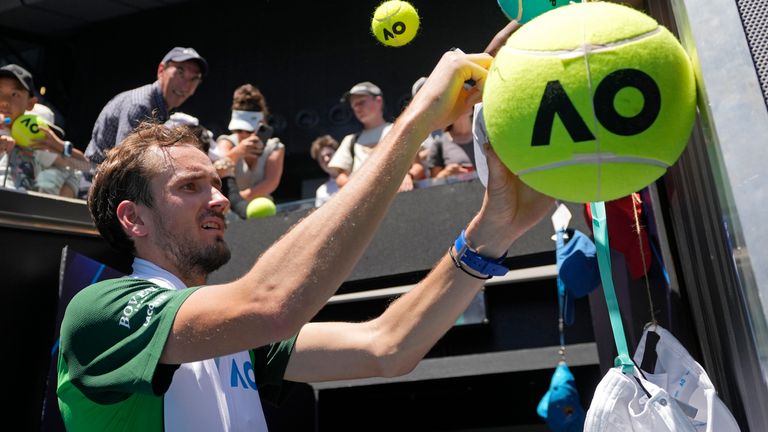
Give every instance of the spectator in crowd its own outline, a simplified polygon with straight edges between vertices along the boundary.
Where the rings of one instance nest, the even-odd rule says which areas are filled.
[[[234,163],[236,180],[242,197],[249,202],[257,197],[269,197],[277,189],[282,175],[285,152],[285,147],[279,138],[271,136],[273,130],[268,124],[269,109],[262,93],[256,86],[245,84],[237,88],[233,94],[232,113],[228,128],[233,133],[220,136],[217,140],[219,153]]]
[[[95,123],[90,141],[85,152],[87,158],[98,165],[104,160],[106,151],[116,146],[142,121],[153,120],[162,123],[169,119],[170,112],[183,104],[196,90],[208,70],[208,63],[195,49],[187,47],[174,47],[163,58],[157,67],[157,81],[147,85],[120,93],[109,101],[102,110]]]
[[[472,109],[460,117],[455,122],[444,129],[436,130],[422,143],[421,160],[428,171],[430,178],[438,179],[474,171],[474,146],[472,128]],[[425,81],[425,77],[421,77],[412,85],[412,94],[414,97]]]
[[[321,169],[329,175],[328,179],[321,185],[317,188],[315,196],[315,207],[319,207],[327,201],[339,190],[338,186],[336,182],[337,171],[329,168],[328,164],[339,146],[338,142],[331,136],[326,134],[315,139],[312,144],[310,150],[311,157],[316,160]]]
[[[194,135],[200,139],[201,144],[201,148],[209,157],[213,161],[215,161],[221,157],[218,153],[216,141],[213,138],[213,133],[208,129],[201,125],[198,118],[187,113],[181,112],[174,112],[164,124],[167,127],[171,128],[181,126],[188,126]]]
[[[65,130],[56,124],[54,112],[48,107],[37,102],[28,113],[37,115],[47,123],[48,127],[41,128],[45,134],[43,138],[35,141],[32,147],[35,151],[35,177],[37,190],[40,192],[72,198],[80,197],[80,188],[83,171],[90,172],[93,168],[92,164],[88,161],[80,150],[75,148],[73,143],[65,140]]]
[[[355,84],[342,96],[341,101],[349,103],[355,116],[362,125],[362,130],[344,137],[337,151],[329,163],[329,168],[337,171],[336,183],[341,188],[345,186],[351,175],[359,170],[383,138],[390,130],[393,124],[386,121],[384,117],[384,104],[383,95],[379,87],[370,82],[366,81]],[[413,188],[413,179],[409,172],[404,179],[399,190],[409,190]]]
[[[0,186],[13,189],[32,191],[36,190],[34,149],[28,147],[24,147],[17,145],[11,134],[12,123],[27,111],[32,109],[37,101],[32,75],[25,69],[15,64],[9,64],[0,68],[0,151],[2,155],[0,159]]]
[[[96,174],[88,205],[100,232],[113,246],[135,256],[132,276],[100,282],[81,290],[68,305],[61,326],[57,391],[60,408],[67,430],[267,430],[260,400],[275,400],[289,381],[312,382],[405,374],[413,369],[440,337],[445,334],[482,288],[488,273],[504,274],[498,260],[516,240],[552,210],[552,199],[531,190],[510,173],[488,148],[490,177],[482,207],[458,238],[473,247],[450,248],[423,281],[391,303],[381,315],[366,322],[309,322],[355,267],[380,224],[423,139],[431,130],[444,125],[478,101],[492,58],[486,54],[467,55],[451,51],[443,56],[419,95],[402,114],[378,150],[338,196],[303,219],[260,256],[246,275],[226,284],[206,285],[207,275],[230,259],[230,252],[224,240],[223,213],[229,204],[219,191],[219,178],[207,157],[190,144],[189,138],[160,127],[137,131],[111,152]],[[471,78],[479,85],[463,91],[464,81]]]
[[[472,108],[457,118],[455,122],[447,127],[444,132],[434,139],[429,148],[426,159],[426,166],[429,170],[431,178],[438,179],[474,172],[474,146],[472,128]]]

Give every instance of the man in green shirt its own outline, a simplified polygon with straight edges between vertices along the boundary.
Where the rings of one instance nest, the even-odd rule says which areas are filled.
[[[479,101],[492,58],[486,54],[467,54],[451,51],[444,55],[423,87],[355,178],[329,201],[299,223],[266,251],[243,277],[226,284],[206,285],[207,275],[228,261],[230,253],[224,239],[224,213],[230,204],[219,190],[221,182],[207,156],[192,145],[194,139],[183,132],[150,125],[140,129],[109,153],[95,177],[88,204],[101,235],[115,247],[135,256],[133,275],[88,286],[70,302],[62,322],[57,392],[61,411],[68,430],[213,431],[267,430],[259,399],[276,397],[284,381],[309,382],[400,375],[411,371],[452,324],[483,286],[483,279],[507,272],[500,260],[512,243],[552,209],[552,200],[524,186],[488,149],[490,177],[483,206],[446,254],[423,281],[390,305],[379,317],[366,322],[309,322],[347,277],[370,242],[424,138],[433,130],[446,126]],[[470,79],[478,84],[468,89],[463,85]]]

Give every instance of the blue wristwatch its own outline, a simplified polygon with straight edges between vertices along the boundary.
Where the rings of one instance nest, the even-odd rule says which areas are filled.
[[[456,259],[463,264],[476,271],[483,274],[493,276],[502,276],[508,273],[509,269],[501,264],[508,254],[505,253],[502,257],[495,259],[483,256],[470,248],[467,244],[464,229],[455,241],[454,246],[457,254]]]

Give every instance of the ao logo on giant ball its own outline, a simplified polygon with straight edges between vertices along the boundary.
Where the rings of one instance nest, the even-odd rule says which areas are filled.
[[[695,117],[696,90],[694,73],[689,58],[675,37],[652,18],[629,7],[607,2],[588,2],[562,6],[532,19],[511,36],[494,59],[483,92],[484,116],[491,145],[506,166],[532,188],[561,200],[586,203],[619,199],[645,187],[660,177],[677,160],[687,144]]]

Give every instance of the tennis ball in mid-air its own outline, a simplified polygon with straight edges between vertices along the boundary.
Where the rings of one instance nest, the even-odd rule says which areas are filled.
[[[499,6],[508,19],[517,21],[522,24],[529,21],[535,17],[556,8],[575,2],[580,2],[580,0],[496,0]]]
[[[415,8],[409,2],[394,0],[382,2],[377,8],[374,13],[371,24],[371,28],[374,35],[382,44],[394,47],[399,47],[408,43],[416,36],[420,23],[418,14]]]
[[[696,104],[696,86],[692,65],[682,46],[671,33],[652,18],[629,7],[607,2],[588,2],[563,6],[539,16],[523,26],[510,37],[494,59],[484,89],[484,117],[490,142],[500,159],[529,186],[543,193],[565,201],[590,202],[613,200],[640,190],[658,179],[679,157],[686,145],[694,123]]]
[[[276,215],[276,206],[273,201],[268,198],[264,197],[258,197],[250,201],[246,209],[246,215],[248,219],[252,219]]]
[[[45,138],[45,133],[41,128],[47,126],[46,120],[34,114],[25,114],[16,118],[11,127],[11,135],[18,145],[25,147],[31,146],[33,144],[33,140]]]

